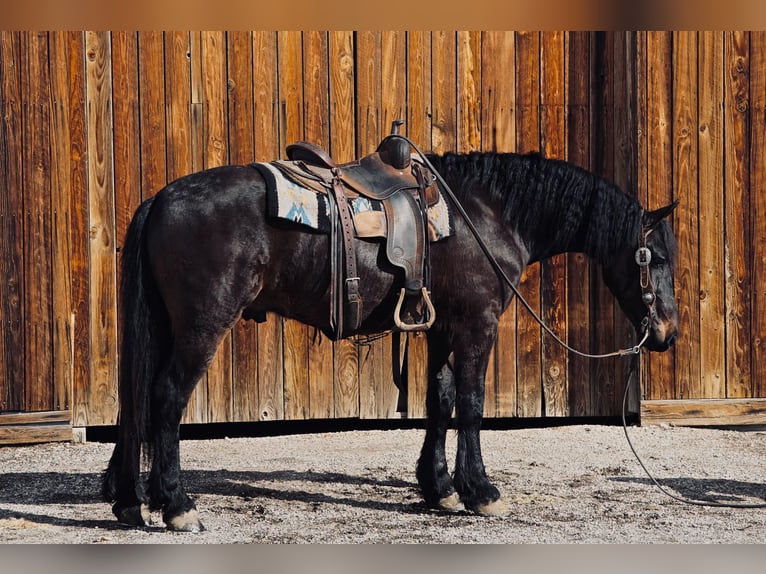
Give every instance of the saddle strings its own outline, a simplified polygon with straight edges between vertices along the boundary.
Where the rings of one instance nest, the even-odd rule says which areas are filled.
[[[648,322],[650,318],[651,309],[642,323],[645,327],[644,335],[639,343],[632,347],[604,354],[592,354],[582,352],[570,346],[548,327],[523,296],[507,275],[491,253],[463,207],[439,172],[435,168],[420,148],[408,138],[400,134],[393,134],[389,137],[398,137],[405,140],[412,147],[438,180],[444,191],[452,201],[490,263],[498,274],[509,286],[517,298],[541,327],[557,342],[570,352],[585,358],[599,359],[624,356],[633,356],[623,399],[622,408],[622,418],[623,428],[627,442],[634,456],[646,474],[655,486],[665,495],[675,500],[689,505],[741,509],[753,509],[766,508],[766,504],[755,503],[751,504],[745,503],[741,504],[695,500],[675,495],[662,486],[646,467],[633,445],[628,434],[626,415],[628,394],[631,387],[634,372],[638,373],[638,364],[640,360],[640,352],[649,335]]]

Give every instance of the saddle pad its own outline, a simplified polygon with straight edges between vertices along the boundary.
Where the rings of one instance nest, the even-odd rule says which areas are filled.
[[[330,202],[327,194],[303,187],[287,177],[276,167],[269,163],[256,163],[250,164],[261,173],[267,184],[267,208],[269,216],[301,224],[324,233],[330,233]],[[387,233],[386,217],[382,202],[364,197],[348,199],[354,218],[355,231],[358,237],[386,237]],[[451,211],[447,202],[440,192],[439,201],[427,209],[429,225],[429,241],[437,241],[454,234],[454,229]]]

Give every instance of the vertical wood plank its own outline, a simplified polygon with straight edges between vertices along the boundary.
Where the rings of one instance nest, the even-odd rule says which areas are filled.
[[[405,82],[404,69],[404,36],[398,32],[370,33],[364,32],[357,35],[357,66],[359,73],[357,80],[357,155],[361,156],[374,151],[383,136],[389,132],[391,120],[402,116],[405,108],[403,99]],[[360,348],[359,362],[360,382],[360,418],[388,418],[397,416],[396,411],[398,392],[393,382],[391,338],[385,337]],[[385,69],[387,76],[382,75]]]
[[[229,164],[228,147],[226,80],[226,36],[224,32],[203,32],[201,36],[203,85],[204,91],[204,146],[203,165],[205,169]],[[223,338],[208,370],[207,377],[208,394],[207,399],[207,422],[227,422],[232,420],[232,334],[229,330]]]
[[[673,113],[672,100],[673,96],[672,75],[673,38],[670,32],[647,32],[647,58],[648,64],[646,90],[648,96],[647,115],[647,160],[646,164],[647,184],[647,201],[644,206],[648,209],[655,209],[670,203],[673,198],[673,145],[672,141],[673,127]],[[675,372],[676,354],[674,350],[663,354],[651,353],[644,359],[645,369],[642,378],[644,389],[644,398],[661,400],[675,398]],[[680,325],[680,339],[689,336]]]
[[[700,32],[698,53],[699,63],[699,110],[698,114],[699,178],[699,268],[700,378],[700,394],[697,398],[725,398],[725,345],[724,282],[723,278],[725,234],[721,232],[724,228],[724,125],[723,118],[724,96],[724,80],[723,61],[724,51],[723,32]]]
[[[26,363],[25,368],[25,411],[51,410],[52,406],[52,288],[50,239],[51,235],[51,191],[50,90],[50,77],[48,67],[48,35],[42,32],[24,32],[22,36],[22,47],[25,53],[22,62],[21,84],[25,107],[23,127],[23,142],[25,153],[23,177],[24,201],[24,310],[25,326],[24,330]]]
[[[229,161],[233,164],[246,164],[255,160],[253,49],[252,32],[229,32],[226,38],[228,103],[228,137]],[[239,320],[232,330],[232,417],[233,421],[245,421],[258,420],[258,358],[257,324],[253,321]]]
[[[724,154],[725,184],[724,188],[725,272],[726,364],[726,397],[753,397],[753,384],[751,368],[751,317],[750,266],[752,211],[742,207],[750,205],[750,120],[754,112],[750,100],[750,33],[728,31],[725,35],[725,100],[724,127],[725,147]]]
[[[356,156],[360,157],[375,149],[381,132],[381,69],[382,61],[380,32],[358,32],[356,46],[356,66],[357,70],[356,99],[357,135]],[[380,348],[380,343],[359,347],[359,418],[378,418],[379,401],[376,393],[381,386],[381,374],[378,357]]]
[[[431,35],[427,32],[410,31],[407,35],[407,99],[408,97],[406,133],[423,151],[429,151],[432,139],[430,118],[431,114]],[[409,346],[407,360],[408,385],[407,390],[408,418],[424,418],[426,414],[426,395],[428,380],[428,357],[426,336],[410,334],[408,338]]]
[[[457,48],[456,34],[452,32],[437,31],[432,33],[432,112],[433,116],[432,131],[432,142],[431,146],[434,153],[441,153],[457,150],[457,72],[456,68]]]
[[[648,102],[652,99],[647,88],[649,80],[648,49],[648,40],[649,32],[636,32],[636,82],[635,89],[636,129],[636,182],[637,198],[644,208],[649,208],[649,175],[647,169],[649,161],[649,119]],[[644,359],[639,361],[638,386],[638,395],[634,397],[635,387],[631,392],[631,398],[640,401],[645,395],[645,387],[649,370],[645,354]]]
[[[518,32],[516,36],[516,116],[517,152],[522,153],[540,150],[540,38],[537,32]],[[524,310],[517,310],[517,348],[516,352],[517,366],[517,415],[521,417],[538,417],[542,415],[541,358],[541,333],[538,323]],[[519,286],[520,292],[536,312],[540,313],[540,265],[536,264],[526,268]]]
[[[277,34],[273,32],[253,32],[253,73],[255,145],[255,156],[257,161],[268,161],[278,157],[280,152],[279,127],[278,61],[277,56]],[[258,346],[258,404],[259,420],[278,420],[284,418],[284,372],[282,368],[283,344],[283,326],[281,318],[272,313],[268,313],[266,322],[257,326]]]
[[[408,101],[406,123],[405,127],[410,138],[426,152],[431,151],[432,135],[432,49],[431,34],[427,32],[414,31],[407,33],[407,97]]]
[[[481,66],[482,36],[480,32],[462,32],[457,32],[456,47],[457,122],[456,151],[460,153],[466,153],[480,150],[482,133],[480,99],[482,88],[482,70]],[[496,343],[491,352],[485,377],[485,387],[483,417],[497,417],[498,406],[497,379]]]
[[[488,152],[513,152],[516,148],[516,131],[515,112],[516,99],[515,48],[515,34],[511,32],[496,32],[488,31],[482,33],[481,52],[481,97],[480,104],[482,116],[481,125],[482,130],[480,135],[482,150]]]
[[[614,103],[615,99],[614,84],[615,69],[614,54],[612,48],[614,41],[614,32],[598,32],[594,34],[592,55],[593,61],[593,73],[597,80],[592,87],[591,100],[592,148],[591,152],[593,160],[592,165],[594,172],[614,182],[615,126]],[[615,300],[601,278],[600,267],[593,264],[591,282],[591,338],[596,354],[614,350]],[[593,414],[606,415],[611,413],[615,398],[615,364],[613,360],[591,361],[591,410]]]
[[[379,140],[390,132],[393,120],[401,119],[406,120],[406,38],[404,32],[395,31],[381,33],[381,88],[382,92],[381,113]],[[377,147],[377,143],[367,153],[373,151]]]
[[[316,143],[324,149],[330,149],[329,95],[328,36],[326,32],[306,31],[304,35],[303,52],[303,69],[305,108],[304,112],[305,138],[309,141]],[[333,416],[334,406],[333,391],[334,363],[333,342],[316,329],[309,328],[306,342],[308,353],[308,370],[307,374],[309,393],[308,417],[314,419],[329,418]]]
[[[381,53],[380,108],[381,112],[380,131],[377,140],[370,142],[372,146],[369,151],[374,151],[381,139],[389,134],[394,120],[406,118],[406,85],[407,81],[406,70],[406,35],[399,31],[385,31],[381,33]],[[387,337],[373,343],[378,364],[376,368],[376,410],[379,418],[390,418],[403,416],[397,412],[399,393],[393,378],[393,350],[391,337]]]
[[[540,125],[542,150],[545,157],[565,159],[566,154],[565,123],[565,54],[566,38],[564,32],[544,32],[541,36],[541,110]],[[567,394],[567,354],[565,349],[551,338],[543,335],[542,342],[542,375],[544,416],[563,416],[567,414],[568,407]],[[541,302],[543,319],[554,332],[562,334],[567,332],[566,300],[567,255],[557,255],[541,263]]]
[[[88,173],[90,240],[89,246],[90,272],[91,381],[87,391],[78,397],[82,405],[75,405],[73,426],[81,426],[112,423],[116,418],[117,345],[116,328],[116,289],[115,226],[112,103],[111,37],[108,32],[86,32],[86,81],[88,148]],[[86,418],[80,419],[77,414],[84,414]]]
[[[635,32],[625,32],[615,34],[612,45],[614,68],[613,82],[614,86],[614,181],[627,195],[636,196],[636,167],[634,161],[636,154],[636,139],[637,127],[635,109]],[[613,342],[612,347],[626,348],[637,343],[635,329],[620,308],[616,300],[613,304],[614,310]],[[630,372],[630,361],[625,359],[614,359],[614,396],[610,411],[615,414],[621,412],[622,402]],[[627,410],[633,414],[640,411],[638,395],[631,389],[628,395]]]
[[[515,112],[516,94],[515,53],[515,36],[513,32],[483,32],[481,43],[481,143],[482,151],[502,153],[515,151],[516,146],[516,116]],[[508,309],[499,320],[497,341],[494,351],[494,364],[490,361],[490,369],[494,368],[494,403],[495,417],[515,417],[517,412],[516,350],[516,302],[512,301]],[[487,384],[487,391],[492,381],[488,377]]]
[[[69,79],[70,101],[70,127],[72,136],[69,142],[70,154],[71,183],[69,199],[71,250],[69,254],[72,277],[73,335],[73,386],[70,405],[73,427],[78,417],[75,408],[77,396],[91,385],[90,358],[90,321],[89,232],[89,206],[87,137],[86,38],[85,32],[74,32],[69,35],[70,45]],[[109,424],[116,423],[116,417],[108,419]]]
[[[676,32],[674,36],[673,61],[673,152],[674,192],[683,201],[675,213],[676,233],[679,245],[679,259],[677,272],[675,276],[680,328],[685,334],[676,345],[676,398],[683,399],[700,396],[699,317],[699,277],[697,271],[699,263],[698,229],[699,221],[698,187],[697,180],[698,171],[697,116],[698,105],[697,46],[697,34],[693,32]]]
[[[137,135],[141,133],[139,102],[138,34],[134,32],[114,32],[112,36],[112,82],[114,125],[114,154],[115,200],[117,239],[118,249],[122,246],[130,222],[142,199],[141,160],[141,142]],[[160,143],[164,143],[164,137]]]
[[[189,40],[191,119],[191,143],[192,147],[191,156],[193,173],[204,169],[204,155],[206,146],[204,114],[205,110],[204,102],[205,98],[204,90],[203,63],[204,52],[202,46],[203,42],[201,32],[191,32]]]
[[[2,31],[0,35],[0,85],[3,97],[0,101],[0,140],[0,183],[2,187],[0,194],[0,237],[2,244],[0,251],[0,268],[2,275],[0,290],[2,349],[0,356],[1,375],[0,388],[0,410],[23,410],[25,401],[24,391],[26,350],[24,339],[24,255],[23,240],[24,234],[23,177],[24,149],[22,131],[23,98],[21,92],[21,45],[19,33]]]
[[[116,277],[118,293],[122,278],[119,252],[120,254],[129,224],[142,199],[141,154],[140,132],[139,86],[138,32],[120,31],[112,34],[111,41],[112,73],[113,131],[115,214],[117,260]],[[118,300],[117,313],[118,345],[121,344],[121,332],[123,320],[122,308]]]
[[[192,158],[192,70],[192,46],[189,32],[166,32],[164,40],[165,98],[164,104],[165,108],[166,178],[168,182],[172,181],[190,173],[194,170]],[[144,189],[144,200],[160,189]]]
[[[567,160],[586,169],[590,169],[590,133],[591,127],[589,119],[589,84],[591,75],[590,64],[590,42],[591,34],[586,32],[570,32],[568,36],[568,56],[566,76],[567,94]],[[584,254],[569,254],[567,264],[567,338],[570,343],[581,348],[590,347],[590,262]],[[568,411],[571,416],[585,416],[590,410],[590,365],[588,359],[570,353],[568,367]]]
[[[330,133],[330,148],[332,157],[341,162],[353,161],[355,154],[354,133],[354,115],[355,109],[354,86],[355,79],[354,68],[354,36],[352,32],[330,31],[329,44]],[[356,347],[350,340],[341,340],[334,343],[334,353],[333,357],[334,377],[333,382],[334,416],[338,418],[359,417],[359,359]]]
[[[280,149],[293,142],[305,138],[304,114],[305,105],[303,89],[302,36],[301,32],[278,32],[279,80],[279,95],[281,110],[281,120],[280,131],[282,138]],[[308,375],[308,327],[294,320],[284,320],[284,410],[286,419],[304,419],[308,417],[309,398]]]
[[[458,32],[457,37],[457,85],[458,100],[457,104],[458,122],[458,144],[456,150],[462,153],[478,151],[482,148],[481,103],[482,79],[481,75],[482,37],[481,32]]]
[[[177,177],[204,169],[207,144],[205,129],[205,93],[203,73],[203,60],[204,56],[202,36],[201,32],[189,32],[188,38],[177,36],[167,41],[166,47],[173,50],[171,61],[165,64],[171,67],[167,71],[183,82],[179,85],[172,87],[166,95],[173,107],[171,118],[175,125],[184,126],[187,122],[182,119],[184,106],[187,108],[190,146],[190,150],[186,151],[181,136],[178,140],[171,138],[173,144],[167,160],[174,170],[178,169]],[[182,423],[203,423],[207,421],[208,385],[207,374],[199,381],[191,395],[182,419]],[[188,72],[181,58],[181,52],[184,42],[188,42]],[[188,85],[188,104],[183,102]]]
[[[367,153],[375,146],[382,129],[380,117],[381,77],[380,67],[381,61],[380,34],[373,32],[357,32],[356,37],[356,97],[357,135],[356,154],[358,158]]]
[[[57,410],[69,410],[74,383],[75,364],[74,347],[74,314],[72,266],[73,240],[72,236],[70,195],[78,193],[73,189],[73,156],[83,145],[76,143],[83,138],[84,132],[75,130],[83,127],[79,122],[72,122],[73,111],[70,88],[82,90],[85,85],[76,81],[83,78],[81,74],[72,77],[71,69],[82,68],[82,37],[79,33],[54,32],[49,35],[50,55],[52,120],[50,137],[52,142],[51,193],[51,203],[53,215],[52,260],[53,295],[52,299],[53,319],[53,379],[54,387],[52,409]]]
[[[752,372],[754,397],[766,397],[766,193],[766,166],[763,160],[766,155],[766,32],[751,32],[751,74],[752,138],[750,166],[751,172],[750,212],[755,215],[752,220],[752,294]]]
[[[203,130],[202,123],[203,117],[200,37],[198,33],[180,32],[165,32],[164,37],[164,77],[165,173],[165,179],[169,182],[179,178],[202,168]],[[191,395],[182,419],[182,423],[192,423],[205,422],[207,418],[207,376],[200,380]],[[159,187],[142,189],[144,200],[159,191]]]
[[[138,36],[139,96],[140,128],[141,187],[143,196],[149,197],[166,184],[167,178],[165,155],[166,146],[164,43],[164,34],[160,32],[140,32]],[[135,133],[130,136],[135,138]]]

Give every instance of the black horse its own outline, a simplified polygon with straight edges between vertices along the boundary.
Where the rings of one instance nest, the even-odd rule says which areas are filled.
[[[146,525],[149,509],[161,509],[168,529],[194,531],[202,529],[194,504],[184,491],[180,482],[179,423],[191,392],[208,367],[224,334],[240,317],[258,318],[268,310],[332,333],[329,316],[330,280],[328,237],[267,216],[265,181],[253,166],[224,166],[189,175],[173,182],[139,207],[130,225],[122,254],[121,304],[124,311],[119,388],[120,411],[117,443],[104,478],[103,492],[121,523]],[[517,284],[526,265],[563,252],[583,252],[602,264],[604,280],[650,350],[663,351],[673,345],[678,332],[673,280],[674,236],[666,220],[676,204],[650,212],[610,182],[571,164],[535,155],[472,153],[428,157],[453,191],[505,274]],[[455,216],[455,235],[431,245],[432,302],[437,310],[437,321],[427,333],[428,351],[427,429],[416,473],[423,498],[431,507],[454,510],[461,504],[477,513],[489,515],[505,513],[500,494],[484,472],[479,435],[483,411],[485,374],[501,316],[515,295],[477,244],[464,219]],[[389,331],[402,279],[401,270],[388,264],[379,242],[356,240],[359,286],[365,303],[359,335]],[[458,443],[454,474],[450,475],[445,455],[445,437],[455,408]],[[139,476],[142,444],[152,458],[146,487]],[[651,263],[641,268],[635,260],[640,246],[651,253]]]

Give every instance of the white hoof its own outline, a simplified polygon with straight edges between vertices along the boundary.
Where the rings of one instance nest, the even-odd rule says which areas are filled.
[[[452,512],[457,512],[465,509],[457,493],[452,493],[452,494],[439,500],[438,504],[438,508],[445,511]]]
[[[198,533],[206,530],[199,519],[198,514],[196,509],[192,509],[183,514],[176,516],[165,521],[167,529],[178,532]]]
[[[498,517],[507,516],[510,514],[510,510],[506,504],[500,499],[486,504],[477,506],[475,510],[476,513],[482,516],[493,517]]]

